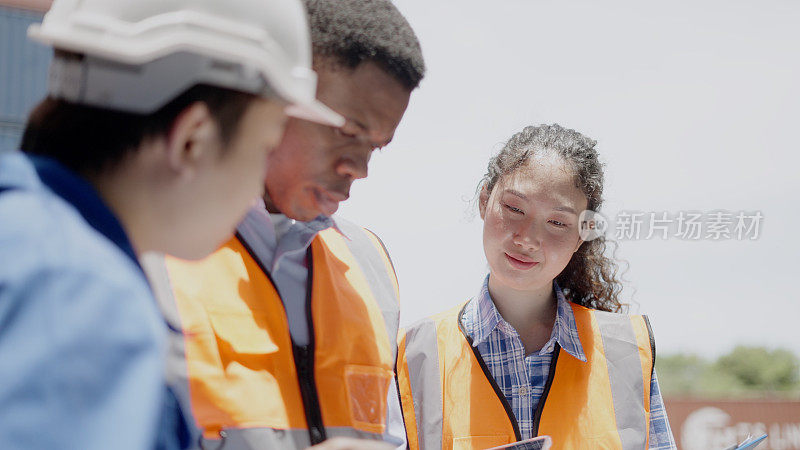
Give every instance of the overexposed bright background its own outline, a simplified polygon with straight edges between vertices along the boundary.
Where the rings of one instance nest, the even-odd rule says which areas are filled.
[[[607,167],[604,215],[613,219],[619,210],[666,212],[759,211],[764,215],[758,240],[686,241],[677,238],[621,241],[618,256],[630,263],[624,297],[636,312],[650,315],[660,352],[686,351],[714,357],[740,344],[784,347],[800,354],[800,296],[795,282],[800,276],[800,209],[797,199],[800,192],[800,4],[791,0],[676,2],[569,2],[519,0],[439,2],[424,0],[395,0],[419,36],[429,69],[389,147],[372,159],[369,178],[356,183],[340,214],[378,233],[390,251],[400,279],[403,311],[401,322],[407,324],[468,299],[477,291],[487,270],[481,243],[482,222],[470,204],[489,157],[513,134],[527,125],[556,122],[594,138]]]

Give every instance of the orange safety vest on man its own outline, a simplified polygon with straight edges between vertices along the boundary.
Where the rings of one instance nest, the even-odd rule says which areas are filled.
[[[570,303],[587,361],[582,362],[557,346],[547,381],[534,418],[534,435],[550,435],[553,440],[553,449],[646,449],[649,435],[650,384],[655,352],[654,343],[646,316],[631,316],[594,310]],[[461,327],[462,306],[417,323],[401,334],[398,358],[398,380],[409,445],[412,450],[465,449],[483,449],[519,441],[521,437],[514,414],[471,340]]]
[[[203,433],[203,448],[304,448],[336,435],[379,440],[386,429],[387,397],[393,378],[399,315],[397,283],[390,260],[378,238],[370,232],[337,218],[336,226],[317,233],[308,250],[307,310],[310,334],[310,345],[299,347],[292,342],[284,306],[267,270],[260,266],[253,245],[258,241],[240,228],[239,233],[211,256],[196,263],[173,259],[144,262],[168,320],[179,321],[183,333],[172,340],[168,374],[172,386],[184,386],[183,395]]]

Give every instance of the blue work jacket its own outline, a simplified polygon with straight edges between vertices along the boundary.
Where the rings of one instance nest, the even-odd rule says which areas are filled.
[[[193,435],[188,421],[164,380],[164,354],[167,329],[125,230],[92,186],[85,180],[53,160],[16,152],[0,154],[0,449],[175,449],[188,447]]]

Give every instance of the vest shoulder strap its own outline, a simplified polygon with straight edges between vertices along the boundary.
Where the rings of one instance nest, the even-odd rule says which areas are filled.
[[[625,448],[641,448],[645,446],[648,438],[650,384],[652,372],[652,359],[651,335],[642,316],[621,314],[595,310],[571,304],[586,360],[582,362],[563,354],[557,359],[555,380],[546,401],[539,432],[559,437],[562,441],[578,442],[590,434],[604,435],[610,442]],[[578,418],[588,427],[583,434],[563,426],[558,420],[565,415]],[[591,408],[584,410],[582,406],[573,409],[567,400],[582,392]]]
[[[185,363],[185,347],[183,329],[167,272],[163,254],[151,252],[140,256],[140,262],[148,280],[160,310],[168,327],[165,380],[166,378],[168,401],[174,401],[183,421],[183,428],[189,433],[181,438],[188,442],[195,442],[200,436],[201,430],[195,426],[196,422],[193,416],[188,384],[188,375]]]
[[[397,278],[395,266],[387,249],[384,243],[376,233],[369,229],[365,228],[363,229],[372,236],[380,245],[386,258],[387,258],[390,265],[395,278]]]
[[[399,291],[394,267],[384,245],[374,233],[337,216],[333,218],[337,227],[347,236],[343,239],[349,251],[363,273],[375,300],[380,309],[385,322],[389,341],[392,345],[393,357],[396,356],[396,345],[399,326]],[[330,234],[340,235],[334,228],[321,231],[319,237],[325,240],[334,237]]]
[[[510,443],[519,439],[519,433],[512,412],[508,411],[489,374],[459,325],[459,316],[465,305],[461,304],[449,310],[412,324],[401,339],[398,367],[400,390],[411,450],[450,449],[465,446],[469,448],[485,448]]]
[[[348,245],[355,254],[359,253],[370,257],[370,265],[374,264],[379,267],[383,267],[390,270],[396,282],[396,272],[394,264],[384,243],[373,231],[359,226],[336,215],[334,219],[336,226],[346,234],[350,239]]]
[[[648,315],[641,315],[642,319],[644,320],[649,337],[649,341],[650,343],[652,360],[651,371],[651,378],[654,373],[655,364],[656,360],[656,345],[654,335]]]
[[[188,374],[185,359],[186,351],[182,323],[167,270],[164,255],[157,253],[146,253],[140,257],[140,261],[150,284],[162,315],[168,325],[169,330],[166,366],[166,381],[176,396],[184,414],[190,415],[191,409],[191,404],[188,385]]]
[[[409,445],[412,450],[421,449],[442,449],[443,416],[441,399],[442,395],[442,386],[440,381],[439,354],[437,346],[436,322],[428,318],[417,322],[402,333],[397,368],[402,408],[407,430]]]

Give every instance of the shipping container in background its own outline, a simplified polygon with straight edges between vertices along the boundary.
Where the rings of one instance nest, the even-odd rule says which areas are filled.
[[[16,1],[0,0],[0,151],[6,151],[18,148],[24,124],[31,108],[45,96],[49,64],[52,57],[52,49],[27,39],[27,29],[30,24],[41,21],[44,13],[51,2],[43,1]]]
[[[800,450],[800,401],[796,400],[769,399],[731,400],[672,399],[665,398],[665,403],[671,426],[678,448],[684,450],[721,450],[745,439],[748,435],[757,436],[767,433],[768,437],[756,450]]]

